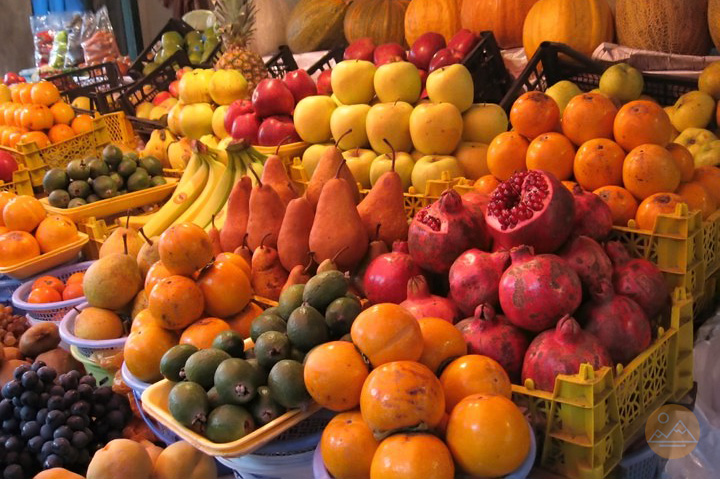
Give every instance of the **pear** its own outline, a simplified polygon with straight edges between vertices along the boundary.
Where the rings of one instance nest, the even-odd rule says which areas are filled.
[[[316,275],[326,272],[331,271],[340,271],[338,264],[336,262],[337,258],[346,250],[348,249],[348,246],[345,246],[337,252],[335,254],[332,258],[325,259],[319,264],[316,271]]]
[[[124,252],[125,250],[124,242],[127,241],[127,252],[132,256],[136,258],[144,242],[136,229],[129,227],[129,214],[127,215],[125,227],[117,227],[104,241],[99,251],[99,258],[112,254]]]
[[[281,263],[286,270],[291,271],[296,265],[303,265],[307,258],[310,251],[309,246],[309,236],[314,217],[314,210],[307,198],[302,197],[291,200],[288,205],[282,222],[277,241],[277,247]]]
[[[150,238],[146,236],[142,228],[140,228],[139,232],[144,241],[136,257],[136,260],[142,277],[145,278],[150,267],[156,262],[160,260],[158,248],[158,243],[159,237],[157,236]]]
[[[405,211],[402,179],[399,174],[394,171],[396,152],[388,140],[384,139],[392,150],[392,166],[390,171],[383,173],[367,195],[358,205],[357,210],[365,228],[369,239],[372,239],[375,234],[379,235],[377,239],[383,241],[389,249],[395,240],[407,240],[408,230],[408,223]]]
[[[361,295],[365,296],[364,287],[364,278],[365,272],[371,261],[382,254],[388,253],[390,250],[385,242],[379,239],[379,231],[382,225],[378,224],[375,234],[374,240],[370,242],[366,255],[362,260],[352,275],[352,284]]]
[[[266,159],[261,179],[264,184],[269,184],[276,192],[286,206],[292,200],[298,197],[297,192],[285,169],[281,158],[276,154],[270,156]]]
[[[257,181],[257,185],[252,188],[249,201],[249,211],[247,227],[247,232],[248,236],[247,241],[250,250],[255,251],[260,245],[263,240],[268,247],[276,248],[280,229],[285,213],[286,207],[277,192],[268,184],[264,184],[253,169],[248,168],[255,177]]]
[[[338,144],[343,137],[352,131],[349,130],[338,139],[334,147],[327,147],[323,153],[315,169],[308,185],[305,195],[315,209],[317,207],[324,185],[339,174],[339,177],[345,179],[350,189],[354,204],[358,203],[360,199],[360,194],[357,185],[357,183],[350,170],[345,163],[342,155],[342,151],[338,148]]]
[[[341,171],[348,169],[342,158],[334,178],[326,182],[323,187],[319,198],[309,240],[310,250],[314,252],[317,260],[321,262],[334,256],[340,252],[335,261],[341,271],[351,270],[360,262],[368,248],[368,235],[356,207],[355,196],[351,184],[345,179],[340,177]]]
[[[122,236],[125,247],[125,251],[104,256],[93,263],[86,272],[83,279],[83,291],[90,306],[112,310],[120,310],[131,302],[140,289],[143,281],[135,257],[128,254],[127,233]]]
[[[276,249],[266,244],[266,242],[273,234],[268,232],[262,239],[258,247],[253,253],[251,265],[251,282],[254,292],[259,296],[276,301],[278,300],[283,287],[288,280],[289,274],[282,266]]]
[[[299,284],[306,284],[310,280],[311,276],[311,271],[314,260],[311,253],[307,256],[309,257],[308,263],[304,265],[299,264],[293,267],[290,272],[287,281],[283,287],[281,292],[291,286]]]
[[[243,235],[242,244],[235,249],[232,253],[240,255],[250,266],[252,260],[252,256],[253,252],[250,249],[247,242],[248,234]]]
[[[220,242],[223,251],[233,251],[242,245],[246,232],[249,213],[249,201],[252,188],[252,182],[248,176],[243,176],[233,187],[228,199],[227,213],[226,220],[220,232]]]
[[[222,248],[220,238],[220,233],[214,223],[215,217],[214,213],[211,217],[211,225],[210,229],[208,233],[212,247],[214,257],[220,254],[224,251]]]

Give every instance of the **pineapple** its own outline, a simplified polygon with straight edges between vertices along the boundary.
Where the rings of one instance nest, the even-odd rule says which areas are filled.
[[[235,69],[240,71],[248,83],[248,91],[252,92],[261,80],[268,77],[268,72],[260,55],[250,50],[249,45],[255,30],[255,17],[256,9],[254,0],[213,0],[215,14],[217,18],[218,29],[223,42],[224,52],[215,65],[215,69]]]

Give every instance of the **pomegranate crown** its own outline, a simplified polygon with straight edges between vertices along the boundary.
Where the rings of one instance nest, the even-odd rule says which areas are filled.
[[[576,320],[569,315],[564,315],[558,322],[556,326],[556,331],[560,338],[565,341],[569,341],[574,339],[578,337],[582,330]]]

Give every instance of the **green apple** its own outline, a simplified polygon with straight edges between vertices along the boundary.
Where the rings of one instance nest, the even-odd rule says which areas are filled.
[[[411,114],[409,122],[411,138],[416,149],[428,155],[447,155],[452,153],[457,147],[461,139],[463,127],[463,121],[461,113],[453,103],[443,103],[426,103],[417,105]]]
[[[486,103],[473,105],[463,113],[463,127],[462,140],[469,142],[478,142],[488,144],[497,136],[508,129],[508,117],[503,108],[496,104]]]
[[[337,64],[333,69],[331,77],[331,84],[333,93],[341,103],[346,105],[359,104],[369,104],[375,95],[373,83],[376,70],[375,66],[372,62],[361,60],[345,60]]]
[[[720,62],[713,62],[702,71],[698,80],[698,89],[710,95],[716,100],[720,100]]]
[[[371,106],[364,104],[354,104],[352,105],[343,105],[336,108],[332,113],[330,120],[330,127],[333,139],[337,142],[340,149],[345,150],[356,148],[361,148],[369,146],[366,130],[366,118]]]
[[[403,187],[403,191],[407,191],[412,183],[411,178],[415,163],[410,155],[404,152],[397,152],[395,156],[395,162],[394,171],[397,172],[401,179]],[[372,163],[370,170],[370,182],[373,187],[380,177],[386,172],[391,171],[392,167],[392,155],[384,154],[377,157]]]
[[[212,126],[213,111],[212,106],[208,103],[192,103],[184,106],[179,115],[179,124],[181,130],[186,137],[197,140],[204,136],[213,133]]]
[[[465,178],[475,180],[485,175],[490,174],[487,163],[487,157],[488,145],[483,143],[473,142],[461,142],[453,154],[461,168]]]
[[[474,96],[474,86],[471,74],[465,66],[461,64],[453,64],[438,69],[429,74],[426,81],[426,88],[429,99],[435,103],[447,102],[454,104],[462,113],[472,105]]]
[[[387,153],[391,153],[392,149],[382,140],[387,139],[388,141],[396,151],[403,151],[407,152],[411,150],[413,146],[410,134],[409,123],[413,108],[410,104],[402,101],[390,103],[380,103],[373,105],[367,115],[366,122],[366,131],[371,146],[378,154]]]
[[[691,91],[684,94],[677,100],[669,114],[671,122],[677,131],[681,132],[688,128],[706,128],[714,117],[716,104],[714,98],[707,93],[700,91]]]
[[[419,99],[422,88],[422,83],[417,67],[410,62],[400,61],[385,64],[377,68],[374,77],[374,90],[380,102],[390,102],[401,101],[413,104]]]
[[[696,169],[702,166],[715,166],[720,165],[720,140],[714,140],[710,142],[698,148],[698,149],[694,155],[694,163]]]
[[[455,157],[447,155],[426,155],[418,160],[413,169],[411,178],[413,186],[418,194],[426,194],[428,181],[433,180],[439,180],[443,177],[443,172],[447,172],[450,179],[460,177],[464,174]]]
[[[316,95],[306,97],[300,100],[295,107],[293,115],[293,119],[296,131],[303,141],[310,143],[321,143],[329,141],[332,137],[330,126],[330,119],[332,114],[337,107],[335,103],[330,97],[323,95]]]
[[[644,79],[640,71],[625,63],[618,63],[605,70],[600,79],[599,84],[599,88],[603,93],[624,103],[638,99],[641,95],[644,87]]]
[[[369,149],[356,148],[343,152],[343,157],[346,161],[346,163],[357,182],[361,184],[362,188],[367,189],[371,187],[370,176],[370,168],[377,155],[374,151]]]
[[[334,146],[334,143],[326,143],[322,144],[313,144],[308,147],[303,154],[301,162],[307,175],[308,179],[312,177],[316,167],[319,162],[322,155],[329,146]]]
[[[567,80],[563,80],[556,83],[546,90],[546,94],[555,100],[558,105],[561,114],[563,113],[567,105],[572,98],[583,93],[577,85]]]
[[[718,137],[712,132],[708,130],[699,128],[687,128],[676,138],[675,138],[673,142],[685,146],[694,156],[700,148],[713,141],[718,140]]]

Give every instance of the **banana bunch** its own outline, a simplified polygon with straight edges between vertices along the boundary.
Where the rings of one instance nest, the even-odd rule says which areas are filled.
[[[234,163],[236,168],[235,173],[235,178],[233,182],[233,186],[244,176],[248,173],[246,168],[253,168],[261,177],[263,169],[263,165],[266,157],[253,148],[240,149],[232,146],[228,152],[228,166]],[[214,224],[217,229],[221,229],[225,222],[226,216],[227,198],[222,207],[215,215]],[[214,225],[212,224],[207,224],[205,228],[207,231]],[[254,176],[250,175],[251,181],[255,182]]]

